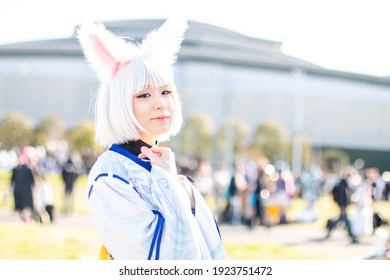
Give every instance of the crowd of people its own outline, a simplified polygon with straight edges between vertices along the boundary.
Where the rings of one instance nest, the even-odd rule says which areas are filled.
[[[252,161],[238,162],[233,166],[218,164],[214,168],[207,162],[202,161],[198,164],[192,164],[192,169],[187,166],[182,166],[183,171],[193,177],[196,185],[208,202],[219,222],[235,225],[241,224],[251,228],[257,225],[270,226],[295,222],[315,222],[318,218],[314,208],[315,204],[321,197],[330,196],[339,212],[335,217],[329,210],[329,218],[325,225],[325,239],[330,238],[334,230],[342,226],[346,229],[352,243],[357,243],[359,236],[372,234],[375,229],[387,224],[387,219],[375,210],[375,203],[381,201],[390,201],[390,179],[389,172],[380,173],[379,169],[375,167],[363,168],[348,167],[335,174],[328,175],[320,167],[304,168],[299,177],[295,177],[286,163],[280,161],[273,164],[260,164]],[[286,215],[293,198],[300,198],[305,201],[306,207],[303,211],[290,218]],[[354,205],[353,211],[349,211],[352,205]]]
[[[390,172],[381,172],[376,167],[361,169],[349,167],[336,174],[327,175],[320,167],[304,168],[299,177],[295,178],[286,162],[267,163],[250,161],[237,162],[232,166],[222,163],[214,165],[207,161],[185,160],[178,158],[178,173],[188,176],[205,199],[218,224],[241,225],[251,228],[258,226],[270,227],[295,222],[316,222],[317,218],[314,208],[317,201],[324,196],[329,196],[337,207],[337,214],[329,210],[329,218],[324,226],[324,240],[331,239],[335,230],[344,229],[352,244],[360,243],[360,237],[373,235],[376,229],[389,228],[388,220],[376,211],[375,204],[379,202],[390,202]],[[83,174],[88,175],[80,161],[69,156],[62,163],[57,159],[55,165],[46,163],[54,160],[37,156],[37,149],[32,147],[23,147],[18,155],[18,162],[10,171],[11,175],[9,182],[14,201],[13,207],[21,221],[27,223],[36,222],[47,224],[55,222],[56,214],[71,215],[74,211],[74,189],[76,180]],[[292,220],[288,216],[289,207],[295,197],[304,200],[307,208]],[[62,187],[61,204],[56,205],[52,183],[46,178],[54,173],[59,177]]]
[[[220,223],[226,223],[234,225],[243,224],[251,228],[256,225],[271,226],[277,224],[284,224],[289,222],[286,213],[292,199],[298,196],[303,196],[311,205],[319,197],[322,191],[320,183],[323,179],[322,174],[315,169],[312,169],[305,172],[306,177],[310,174],[310,178],[305,178],[305,180],[310,180],[300,186],[285,162],[281,161],[271,164],[257,163],[253,161],[247,161],[237,162],[232,166],[223,163],[217,164],[214,169],[209,162],[201,161],[192,170],[186,166],[182,166],[182,172],[189,174],[194,180],[196,186],[209,204]]]
[[[246,162],[238,162],[233,166],[222,163],[213,166],[207,161],[192,161],[192,167],[187,161],[178,162],[179,173],[192,177],[196,187],[205,199],[219,223],[225,223],[233,225],[243,224],[251,228],[256,225],[269,226],[294,222],[311,222],[316,220],[314,209],[315,202],[324,195],[331,195],[339,212],[338,216],[329,218],[325,226],[327,231],[325,238],[330,238],[335,228],[343,225],[351,239],[351,243],[357,243],[359,235],[371,234],[374,229],[386,223],[386,219],[376,212],[374,206],[376,201],[390,201],[390,172],[381,173],[377,168],[357,169],[351,167],[333,176],[326,176],[319,167],[305,168],[297,179],[284,162],[278,162],[274,164],[261,164],[250,161]],[[70,155],[62,164],[58,159],[54,160],[56,168],[44,163],[50,159],[37,156],[37,149],[29,146],[20,150],[17,165],[11,169],[10,185],[14,200],[14,209],[23,221],[27,222],[34,221],[45,223],[54,223],[56,212],[66,215],[71,215],[74,211],[74,188],[76,180],[82,173],[87,173],[80,160],[74,160]],[[63,185],[63,194],[61,198],[61,205],[55,206],[53,187],[46,175],[51,172],[57,173]],[[305,200],[306,210],[292,220],[288,219],[286,213],[291,202],[296,196]],[[350,205],[355,205],[354,212],[352,219],[348,211]]]
[[[84,172],[82,163],[79,161],[73,162],[72,156],[69,155],[67,160],[62,164],[57,158],[54,161],[47,157],[45,153],[39,152],[39,149],[31,146],[26,146],[16,152],[17,156],[17,161],[10,170],[11,175],[8,190],[3,190],[12,194],[14,202],[13,207],[21,221],[26,223],[35,222],[39,222],[44,224],[53,223],[55,220],[55,213],[59,211],[64,215],[69,215],[73,213],[74,189],[76,179]],[[63,193],[61,205],[55,206],[55,201],[54,188],[51,181],[47,178],[49,174],[54,172],[59,175],[63,186]]]

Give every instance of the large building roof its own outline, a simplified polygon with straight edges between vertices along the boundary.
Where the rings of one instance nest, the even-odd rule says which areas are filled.
[[[271,69],[283,71],[290,71],[295,68],[299,68],[308,73],[315,75],[328,76],[338,78],[358,80],[379,84],[390,85],[390,79],[361,74],[338,71],[323,68],[312,63],[293,57],[286,55],[281,52],[281,42],[267,40],[249,37],[239,33],[220,27],[198,22],[190,21],[188,30],[179,53],[179,61],[186,61],[211,62],[246,67],[254,67]],[[9,56],[42,56],[47,57],[51,56],[62,57],[78,57],[82,56],[81,48],[76,38],[75,33],[69,38],[26,42],[3,45],[0,45],[0,57]],[[162,19],[149,19],[145,20],[124,20],[120,21],[104,22],[104,25],[110,30],[116,34],[133,39],[140,42],[145,35],[151,30],[160,26],[165,21]]]

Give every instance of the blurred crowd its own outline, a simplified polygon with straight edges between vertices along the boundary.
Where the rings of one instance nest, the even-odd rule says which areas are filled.
[[[380,222],[381,217],[375,213],[373,205],[378,201],[390,201],[390,172],[386,171],[381,173],[377,167],[359,168],[350,165],[337,173],[326,173],[318,166],[304,167],[298,177],[294,176],[287,162],[280,160],[273,163],[265,161],[239,161],[231,165],[221,162],[214,165],[207,161],[190,159],[185,157],[178,157],[177,162],[180,173],[191,177],[209,205],[219,223],[225,223],[233,225],[243,224],[251,228],[258,225],[270,227],[274,225],[295,222],[315,222],[317,218],[314,208],[316,201],[324,195],[330,195],[334,196],[333,191],[340,181],[344,180],[347,186],[347,205],[354,204],[357,209],[364,209],[365,213],[360,219],[366,219],[363,224],[371,224]],[[14,206],[22,221],[54,222],[54,213],[59,212],[65,215],[72,214],[74,206],[74,185],[77,178],[82,174],[88,174],[88,165],[78,153],[71,154],[66,150],[55,154],[47,152],[44,148],[27,146],[19,150],[5,151],[0,151],[0,169],[11,172],[10,184],[11,189],[5,190],[14,197]],[[55,205],[51,183],[47,178],[47,174],[56,174],[61,177],[63,185],[63,194],[61,198],[61,205]],[[291,220],[287,212],[294,198],[300,198],[305,201],[305,209]],[[329,236],[332,229],[328,224]],[[334,226],[338,218],[334,217]],[[336,198],[334,203],[339,204]]]
[[[73,213],[74,207],[74,189],[75,183],[78,177],[85,172],[85,166],[81,158],[77,153],[73,154],[68,153],[60,154],[50,154],[42,147],[25,146],[24,148],[0,152],[0,169],[10,173],[10,177],[9,182],[4,182],[7,186],[3,188],[3,199],[4,204],[8,198],[12,196],[14,209],[21,221],[28,223],[32,222],[51,223],[55,222],[55,213],[59,212],[64,215],[69,215]],[[47,177],[52,174],[59,175],[63,185],[63,189],[61,199],[61,205],[56,205],[52,182]]]
[[[337,173],[326,173],[318,166],[304,167],[299,176],[294,176],[288,164],[282,160],[274,163],[264,162],[245,161],[237,162],[232,166],[222,163],[212,166],[208,161],[197,161],[184,158],[179,160],[179,165],[182,173],[192,177],[196,186],[203,195],[220,223],[226,223],[234,225],[243,224],[251,228],[257,225],[270,226],[295,222],[312,222],[318,220],[314,207],[319,198],[328,195],[332,197],[335,188],[343,179],[346,183],[348,188],[346,195],[347,205],[355,205],[356,218],[367,220],[354,223],[360,228],[364,224],[375,225],[375,219],[378,224],[382,218],[374,210],[374,204],[378,201],[390,201],[390,172],[386,171],[381,174],[378,168],[374,167],[364,168],[359,168],[352,166],[345,167]],[[305,203],[305,209],[296,215],[292,221],[287,212],[294,198],[301,198]],[[372,213],[368,216],[359,216],[359,210],[364,209],[365,213],[369,213],[368,207]],[[358,232],[363,229],[353,229]],[[335,199],[335,206],[339,202]]]

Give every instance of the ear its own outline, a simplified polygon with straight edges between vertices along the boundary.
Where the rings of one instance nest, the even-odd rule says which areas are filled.
[[[140,53],[142,57],[146,60],[150,59],[155,60],[155,59],[166,65],[172,66],[175,62],[177,58],[177,54],[180,48],[180,46],[183,40],[185,31],[188,29],[188,24],[186,20],[175,18],[170,18],[159,28],[149,33],[142,42],[141,47]]]
[[[133,47],[125,42],[122,38],[116,36],[110,32],[101,24],[84,24],[78,29],[77,36],[82,47],[85,56],[92,69],[96,72],[100,80],[104,81],[112,79],[116,72],[119,69],[130,60],[130,56],[132,52]]]

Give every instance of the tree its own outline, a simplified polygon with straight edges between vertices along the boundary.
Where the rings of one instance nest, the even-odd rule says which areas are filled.
[[[289,140],[289,136],[283,125],[275,121],[265,121],[259,125],[256,131],[254,141],[252,147],[257,150],[263,155],[267,157],[271,163],[281,159],[285,159]]]
[[[65,129],[62,120],[57,116],[45,116],[41,121],[35,128],[34,133],[34,144],[41,145],[47,147],[51,143],[57,141],[63,140],[65,137]]]
[[[217,154],[216,159],[219,160],[224,160],[228,162],[232,163],[242,156],[247,152],[247,140],[249,133],[250,129],[247,123],[241,120],[237,119],[231,120],[225,120],[221,125],[216,135],[216,142],[215,140]]]
[[[73,152],[77,152],[81,155],[83,162],[86,167],[88,173],[90,168],[96,160],[97,156],[103,151],[103,148],[98,145],[94,140],[95,128],[93,122],[88,120],[84,120],[79,123],[72,129],[68,132],[68,136],[69,140],[68,140],[70,148]]]
[[[6,149],[10,149],[14,147],[22,147],[31,144],[31,137],[33,129],[33,123],[31,119],[26,115],[20,112],[9,112],[3,116],[0,120],[0,143],[2,148]]]
[[[86,151],[97,148],[94,140],[94,136],[95,130],[94,125],[91,121],[85,120],[79,123],[73,128],[68,131],[69,143],[71,150],[77,151],[81,154]]]
[[[212,142],[212,135],[213,131],[212,127],[212,123],[210,119],[207,115],[198,113],[199,114],[194,114],[188,117],[183,128],[181,132],[180,150],[182,154],[199,159],[204,159],[208,160],[211,156]]]

